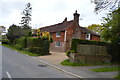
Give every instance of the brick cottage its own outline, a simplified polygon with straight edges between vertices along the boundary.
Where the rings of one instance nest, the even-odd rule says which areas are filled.
[[[72,43],[70,43],[72,38],[76,38],[90,40],[100,41],[100,36],[97,34],[85,28],[80,26],[79,23],[79,15],[81,15],[77,13],[77,11],[72,15],[74,15],[74,19],[70,21],[69,20],[68,22],[66,17],[63,22],[56,24],[40,28],[41,33],[43,31],[45,31],[50,32],[50,36],[51,35],[53,39],[53,43],[50,44],[50,51],[64,52],[69,49],[70,49],[70,44]]]

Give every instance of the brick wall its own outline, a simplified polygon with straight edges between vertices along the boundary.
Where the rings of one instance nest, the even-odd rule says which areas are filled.
[[[55,46],[56,42],[54,42],[50,44],[50,51],[57,52],[65,52],[66,48],[65,50],[65,42],[61,42],[60,47],[57,47]]]
[[[64,37],[65,31],[60,32],[61,34],[61,36],[60,37],[56,37],[56,32],[52,33],[51,35],[53,39],[53,41],[56,41],[54,42],[58,41],[62,41],[63,42],[64,41]]]
[[[100,37],[98,36],[96,36],[92,35],[91,38],[91,40],[98,41],[100,41]]]

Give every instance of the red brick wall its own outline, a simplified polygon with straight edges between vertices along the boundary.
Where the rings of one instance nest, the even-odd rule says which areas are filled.
[[[56,42],[54,42],[50,44],[50,51],[57,52],[65,52],[66,50],[65,46],[65,42],[61,42],[60,47],[57,47],[55,46]]]
[[[65,45],[64,38],[65,34],[64,36],[65,32],[66,31],[64,31],[60,32],[61,36],[60,37],[56,37],[56,32],[52,33],[51,35],[53,39],[53,43],[50,44],[50,51],[61,52],[65,52],[65,48],[66,50]],[[57,47],[55,46],[57,41],[58,41],[62,42],[60,43],[60,47]]]
[[[64,31],[59,33],[61,33],[61,36],[60,37],[56,37],[56,32],[52,33],[52,35],[51,35],[53,39],[53,41],[56,41],[54,42],[58,41],[62,41],[63,43],[64,39],[64,36],[65,32]]]
[[[81,39],[86,39],[86,34],[85,33],[81,33]]]
[[[91,40],[98,41],[100,41],[100,37],[98,36],[92,35],[91,38]]]
[[[100,37],[99,36],[91,35],[91,36],[90,40],[99,41],[100,41]],[[81,39],[86,39],[86,33],[82,33],[81,35]]]

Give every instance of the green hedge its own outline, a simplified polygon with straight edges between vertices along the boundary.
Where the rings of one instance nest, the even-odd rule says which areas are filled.
[[[73,51],[77,52],[77,44],[83,44],[92,45],[96,45],[107,46],[108,44],[108,43],[96,41],[85,40],[73,38],[72,40],[71,49]]]
[[[49,46],[50,42],[48,40],[41,38],[33,38],[29,37],[28,39],[27,37],[27,46],[31,52],[33,52],[39,54],[44,55],[49,53]]]
[[[2,42],[2,44],[10,44],[10,41],[7,39],[3,39]]]
[[[24,37],[20,37],[22,38],[15,39],[14,43],[13,43],[15,47],[21,49],[26,48],[26,38]]]

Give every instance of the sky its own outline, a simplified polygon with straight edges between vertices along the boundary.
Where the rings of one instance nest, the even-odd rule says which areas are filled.
[[[97,14],[94,13],[95,4],[90,2],[92,1],[90,0],[0,0],[0,25],[4,26],[8,29],[10,25],[14,24],[19,25],[21,25],[18,23],[20,23],[22,15],[21,14],[23,10],[24,8],[25,10],[25,5],[29,2],[31,3],[32,9],[32,19],[31,24],[33,29],[38,29],[38,28],[47,26],[55,24],[62,22],[65,18],[66,16],[68,21],[71,20],[73,20],[73,13],[74,13],[76,9],[77,11],[80,15],[80,20],[79,22],[80,26],[85,27],[92,24],[100,24],[101,22],[102,17],[106,16],[107,10],[102,11],[101,13]]]

